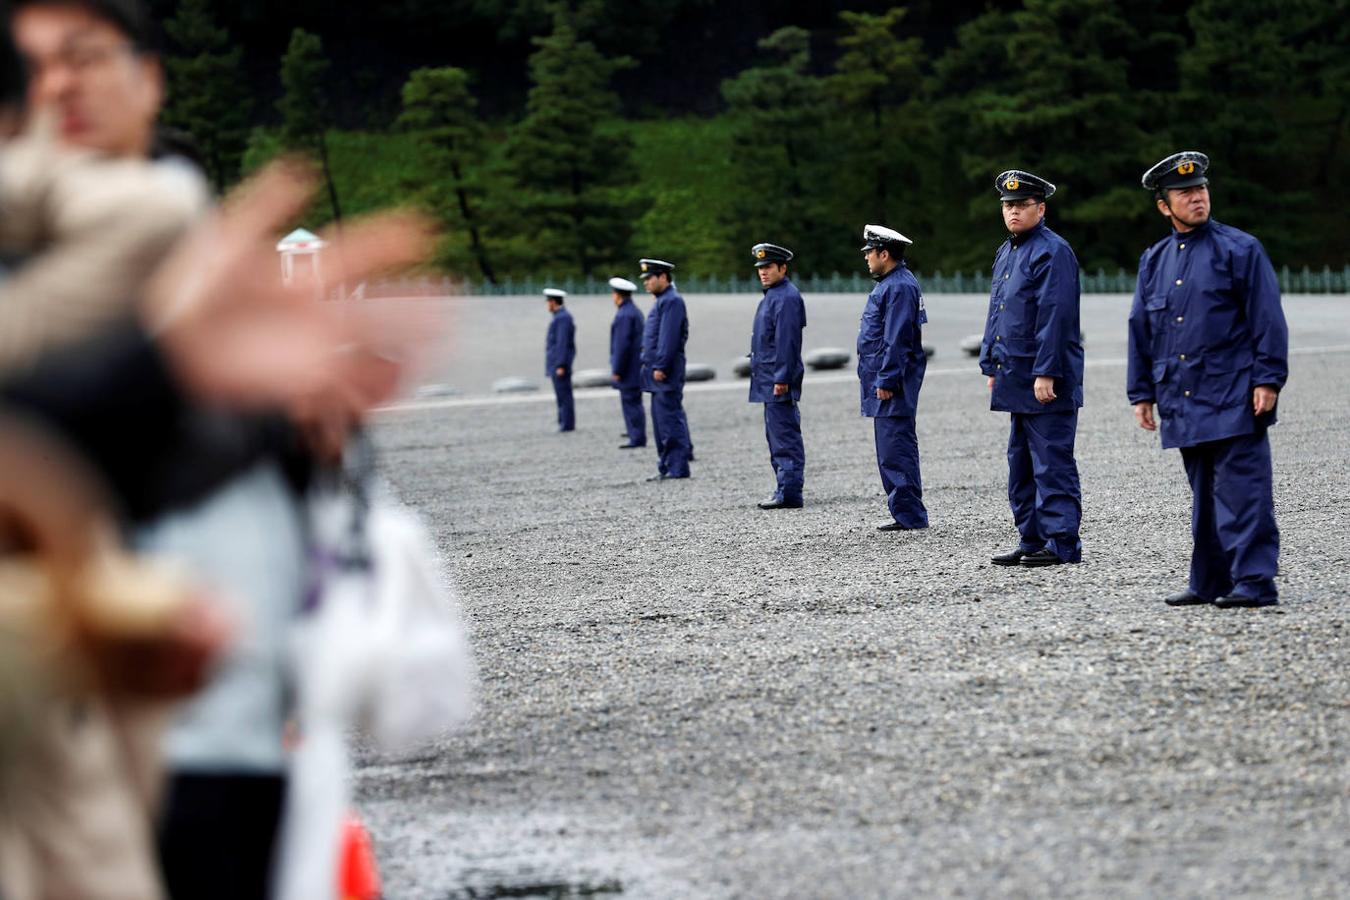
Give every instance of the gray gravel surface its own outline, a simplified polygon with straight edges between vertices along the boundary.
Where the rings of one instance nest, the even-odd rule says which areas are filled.
[[[402,497],[427,517],[458,587],[481,669],[481,711],[466,729],[413,758],[364,757],[358,775],[358,803],[375,837],[389,898],[574,897],[1210,896],[1330,897],[1350,894],[1350,674],[1346,674],[1350,541],[1350,298],[1286,298],[1296,356],[1272,441],[1282,549],[1281,606],[1265,610],[1167,609],[1159,599],[1186,582],[1190,500],[1179,457],[1136,428],[1123,395],[1125,297],[1084,298],[1089,376],[1077,451],[1084,489],[1083,564],[1035,571],[992,567],[987,556],[1016,542],[1005,496],[1007,416],[989,412],[980,374],[956,345],[982,324],[985,297],[931,296],[928,339],[939,347],[921,396],[918,426],[930,530],[878,534],[884,514],[868,421],[857,417],[857,382],[847,373],[809,374],[802,406],[808,460],[805,510],[761,512],[753,504],[773,489],[759,407],[745,403],[744,382],[691,387],[685,401],[698,458],[689,481],[650,484],[653,450],[619,452],[620,409],[613,391],[578,392],[578,432],[554,434],[551,398],[454,398],[385,412],[376,426],[386,471]],[[516,306],[459,315],[458,352],[477,361],[482,384],[542,355],[544,319],[525,297]],[[744,353],[754,298],[692,298],[694,335],[714,363]],[[862,297],[810,298],[807,346],[850,345]],[[442,360],[437,378],[478,391],[463,358]],[[522,333],[528,320],[540,339],[492,347],[493,335]],[[583,338],[597,330],[573,297]],[[577,366],[604,365],[586,343]]]

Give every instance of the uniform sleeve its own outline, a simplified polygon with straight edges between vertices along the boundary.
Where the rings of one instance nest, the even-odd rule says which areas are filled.
[[[1127,396],[1131,404],[1143,402],[1156,403],[1155,385],[1152,373],[1152,343],[1151,326],[1143,297],[1144,287],[1148,283],[1147,263],[1148,253],[1140,258],[1136,288],[1128,321],[1127,378]]]
[[[1246,316],[1253,339],[1254,364],[1252,374],[1252,383],[1281,389],[1288,378],[1288,330],[1281,303],[1278,279],[1262,245],[1257,241],[1248,251],[1244,264],[1237,273],[1246,303]]]
[[[791,296],[779,304],[775,325],[776,339],[776,355],[773,378],[775,384],[790,384],[801,354],[802,332],[804,325],[804,304],[799,296]]]
[[[990,297],[990,309],[986,317],[986,322],[979,352],[978,362],[981,372],[987,376],[996,376],[996,368],[991,354],[993,318],[992,297],[993,288],[991,284]],[[991,272],[997,271],[998,256],[996,252],[994,266],[991,268]]]
[[[882,353],[881,364],[874,387],[894,392],[902,390],[907,358],[904,338],[912,330],[917,304],[917,296],[911,296],[911,291],[903,289],[891,289],[887,294],[883,325],[885,345]]]
[[[562,330],[564,336],[563,341],[563,366],[571,373],[576,354],[575,341],[576,328],[574,319],[569,316],[564,323]]]
[[[1068,350],[1078,336],[1080,287],[1078,263],[1066,246],[1055,245],[1041,262],[1044,268],[1037,292],[1037,308],[1036,331],[1037,351],[1032,374],[1036,377],[1065,378],[1069,373]]]
[[[674,366],[686,318],[686,313],[683,303],[668,302],[663,304],[660,325],[660,333],[655,362],[652,367],[669,373]]]

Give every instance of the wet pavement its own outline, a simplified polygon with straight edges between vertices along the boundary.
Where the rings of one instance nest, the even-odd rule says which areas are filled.
[[[1343,896],[1350,879],[1350,677],[1346,650],[1350,587],[1350,297],[1287,298],[1295,356],[1272,441],[1282,547],[1281,606],[1263,610],[1167,609],[1159,599],[1186,581],[1190,500],[1179,457],[1136,428],[1123,392],[1126,297],[1084,298],[1089,377],[1077,448],[1084,489],[1084,564],[1036,571],[993,567],[987,557],[1016,541],[1005,499],[1007,416],[990,412],[978,368],[956,346],[983,323],[985,297],[928,297],[934,358],[921,396],[918,426],[930,530],[877,534],[885,515],[871,442],[850,371],[808,376],[802,406],[807,455],[806,509],[762,513],[753,504],[773,489],[760,411],[726,375],[685,395],[697,458],[690,481],[649,484],[654,451],[619,451],[621,419],[614,391],[578,391],[578,432],[555,434],[550,397],[491,398],[495,378],[541,369],[546,312],[530,298],[456,299],[456,357],[438,360],[434,375],[465,393],[382,413],[376,428],[386,471],[402,497],[427,517],[457,586],[482,673],[480,712],[466,729],[409,759],[367,757],[358,771],[358,805],[373,832],[389,898],[586,897],[1194,896]],[[722,365],[745,350],[754,296],[691,298],[691,359]],[[808,297],[807,346],[851,346],[862,297]],[[582,344],[577,368],[603,367],[609,315],[604,298],[571,298]]]

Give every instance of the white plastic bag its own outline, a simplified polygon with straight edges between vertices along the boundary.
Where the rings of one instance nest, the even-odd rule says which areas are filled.
[[[350,804],[351,763],[345,739],[351,727],[364,726],[381,750],[405,750],[433,738],[466,719],[472,708],[473,668],[467,643],[429,535],[417,515],[383,494],[371,505],[365,487],[351,491],[321,491],[311,501],[311,521],[317,567],[322,577],[293,632],[297,716],[301,739],[292,759],[276,895],[281,900],[309,900],[336,897],[342,821]]]

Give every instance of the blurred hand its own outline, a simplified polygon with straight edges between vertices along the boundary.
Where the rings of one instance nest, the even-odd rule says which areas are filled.
[[[1153,406],[1151,402],[1144,401],[1135,404],[1134,409],[1136,420],[1141,428],[1148,431],[1156,431],[1157,427],[1154,417]]]
[[[1040,403],[1045,404],[1050,402],[1057,398],[1054,389],[1054,378],[1046,376],[1039,376],[1035,379],[1033,388],[1035,397]]]
[[[666,379],[666,373],[662,370],[654,370],[652,374],[655,381],[660,382],[664,382]]]
[[[775,383],[773,387],[773,392],[774,396],[782,396],[787,394],[789,389],[789,385],[785,383]]]
[[[992,391],[994,387],[995,383],[995,376],[987,376],[987,384],[988,390]]]
[[[1253,392],[1253,406],[1255,415],[1259,416],[1274,410],[1277,402],[1278,394],[1276,390],[1268,386],[1263,385],[1255,388]]]
[[[621,380],[621,374],[615,373],[611,375],[613,381],[617,382]]]
[[[555,375],[560,378],[565,377],[566,375],[566,368],[560,366],[555,369]]]
[[[876,388],[876,395],[877,399],[885,401],[886,400],[890,400],[893,396],[893,392],[882,388]]]
[[[319,419],[322,429],[347,428],[396,389],[405,351],[424,336],[428,324],[405,315],[383,315],[372,304],[324,303],[318,299],[320,287],[310,272],[299,273],[290,285],[282,284],[275,244],[277,231],[307,208],[315,182],[309,170],[292,162],[271,165],[231,194],[213,217],[189,234],[150,281],[144,315],[184,388],[201,402],[242,410],[282,408],[308,429]],[[325,268],[330,283],[357,281],[422,261],[431,250],[432,232],[424,219],[406,214],[386,214],[346,225],[338,232],[326,232]]]

